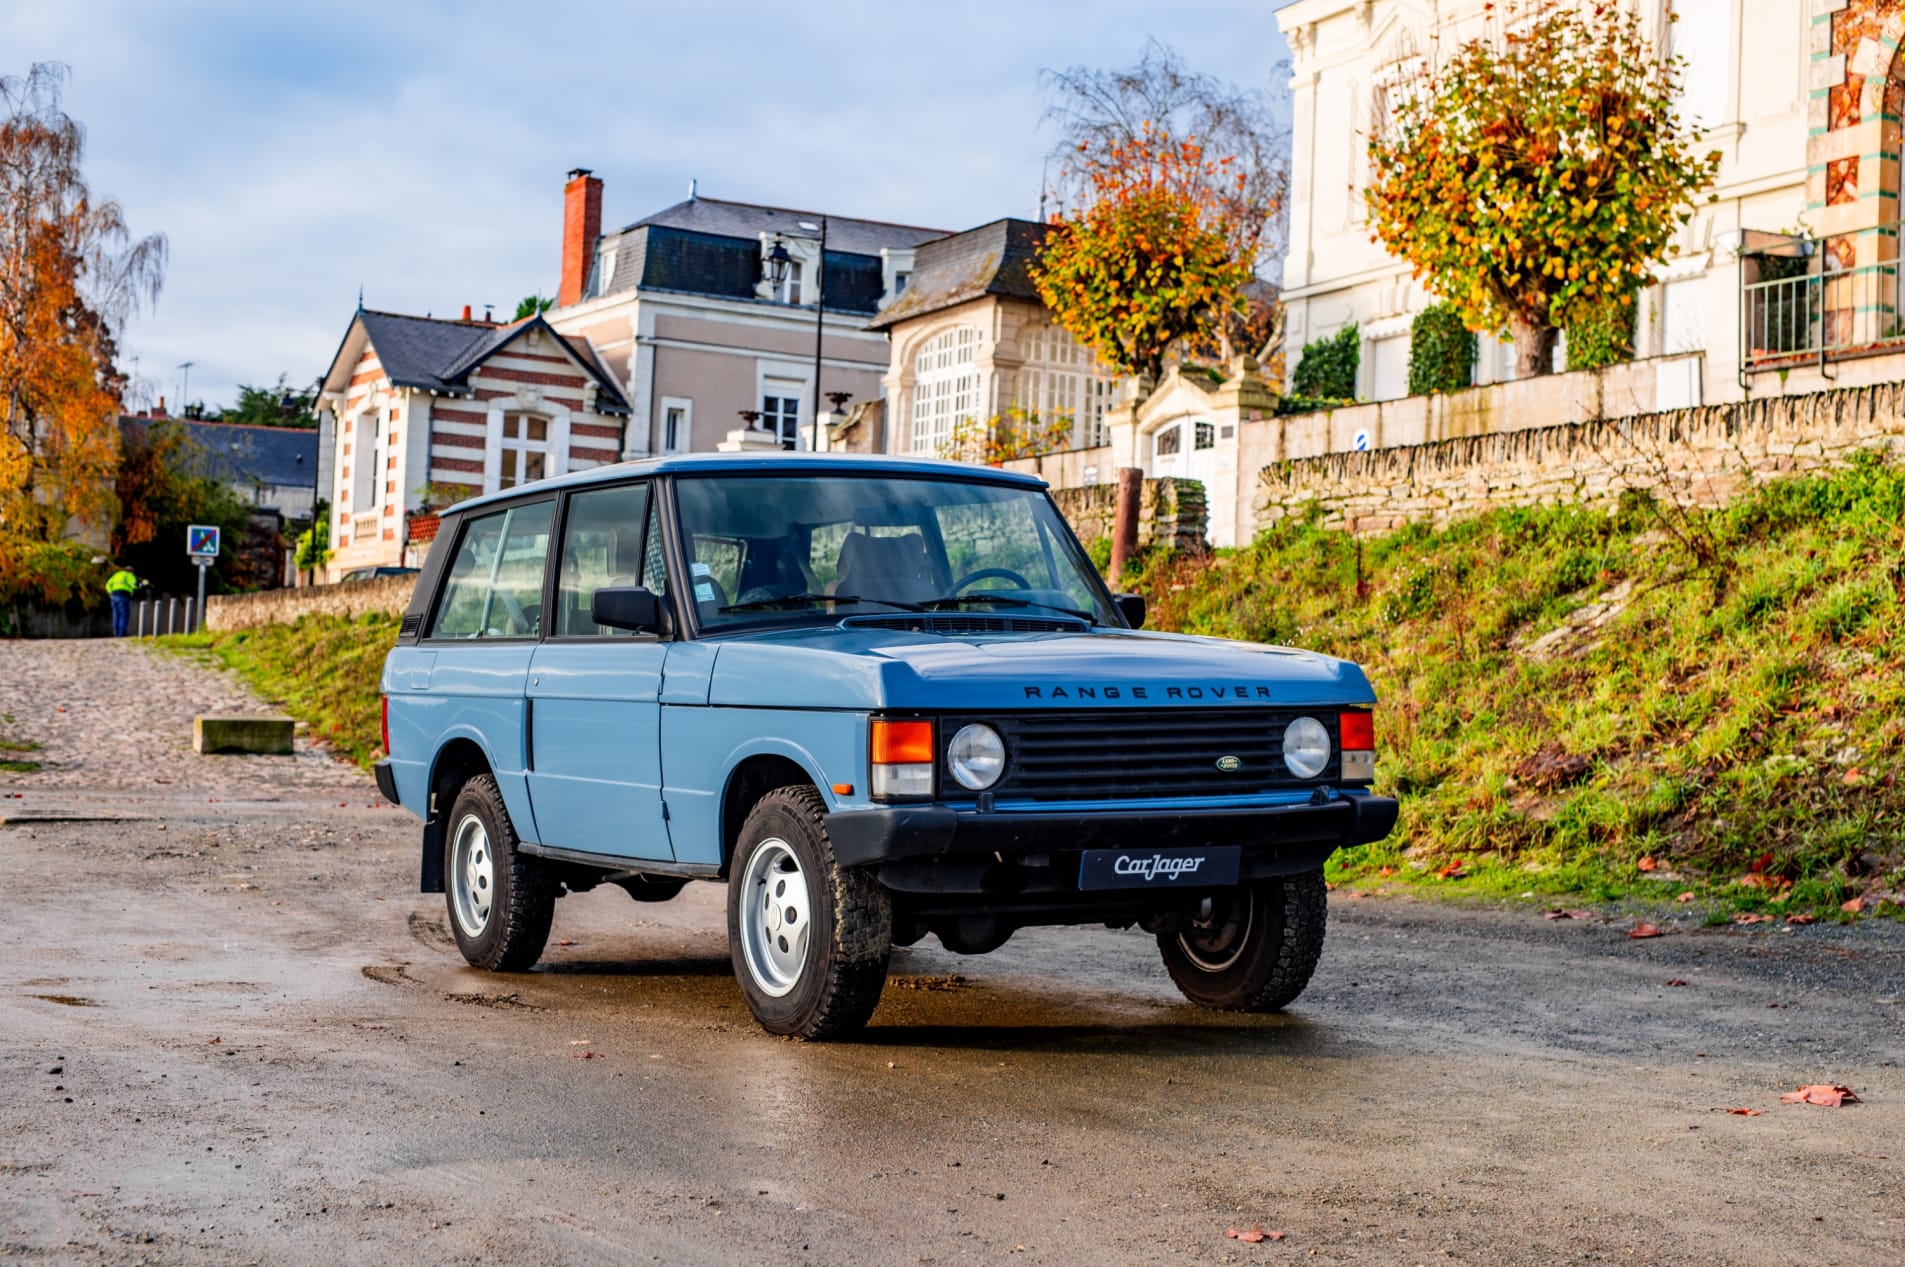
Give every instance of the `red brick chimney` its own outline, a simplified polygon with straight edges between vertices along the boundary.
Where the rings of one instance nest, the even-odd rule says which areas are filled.
[[[600,232],[602,181],[592,176],[588,168],[570,170],[565,188],[565,208],[561,275],[557,306],[569,306],[582,300]]]

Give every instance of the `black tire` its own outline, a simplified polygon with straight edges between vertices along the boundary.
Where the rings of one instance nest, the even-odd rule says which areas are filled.
[[[498,972],[524,972],[538,961],[551,930],[557,887],[537,860],[519,853],[519,842],[494,779],[485,773],[468,780],[459,790],[447,818],[444,849],[444,887],[451,931],[465,959],[475,967]],[[475,856],[479,848],[487,853],[486,861]]]
[[[1296,999],[1306,987],[1319,961],[1327,924],[1327,887],[1320,871],[1250,884],[1213,899],[1211,915],[1186,927],[1157,934],[1163,962],[1176,985],[1188,1000],[1211,1009],[1255,1012],[1279,1010]]]
[[[883,991],[891,945],[891,899],[868,869],[837,867],[826,828],[823,802],[811,787],[784,787],[767,793],[752,807],[741,831],[729,872],[728,919],[732,966],[749,1010],[760,1025],[771,1033],[809,1040],[835,1039],[858,1031],[871,1016]]]

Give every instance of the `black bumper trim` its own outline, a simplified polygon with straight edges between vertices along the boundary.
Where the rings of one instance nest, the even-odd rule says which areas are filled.
[[[388,760],[374,762],[373,772],[376,785],[381,796],[392,805],[401,805],[394,778],[394,773]]]
[[[962,855],[1009,854],[1100,847],[1159,847],[1171,845],[1244,845],[1282,849],[1298,845],[1326,845],[1322,858],[1335,848],[1381,840],[1393,830],[1400,810],[1395,799],[1347,791],[1328,803],[1269,807],[1108,812],[958,812],[940,805],[899,806],[829,814],[827,825],[837,863],[847,866]]]

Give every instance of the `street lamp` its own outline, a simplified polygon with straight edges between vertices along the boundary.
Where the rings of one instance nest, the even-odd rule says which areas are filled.
[[[826,248],[828,221],[823,215],[817,223],[806,221],[797,222],[799,227],[809,233],[790,235],[805,240],[817,240],[818,244],[812,288],[815,302],[816,314],[811,416],[816,423],[820,414],[822,358],[824,325],[824,294],[822,285],[825,273],[824,256]],[[773,244],[764,262],[764,266],[773,291],[777,294],[781,292],[793,264],[782,234],[776,233]]]

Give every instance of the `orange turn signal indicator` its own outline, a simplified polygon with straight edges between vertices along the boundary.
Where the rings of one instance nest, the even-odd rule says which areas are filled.
[[[853,794],[854,790],[854,785],[850,783],[835,783],[831,785],[833,793],[842,796],[849,796]]]
[[[900,720],[874,719],[871,724],[871,762],[876,765],[915,764],[933,764],[935,760],[934,725],[931,720]]]

